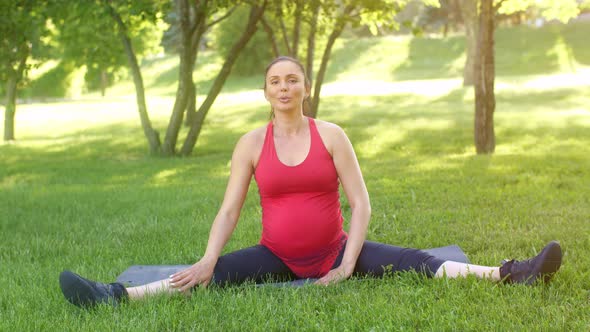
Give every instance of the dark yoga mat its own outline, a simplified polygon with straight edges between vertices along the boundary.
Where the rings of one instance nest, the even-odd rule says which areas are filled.
[[[168,278],[172,274],[176,272],[189,267],[191,265],[132,265],[119,276],[116,281],[128,286],[137,286]],[[440,259],[466,263],[470,263],[467,257],[458,245],[450,245],[443,247],[423,250]],[[317,279],[300,279],[289,282],[261,284],[259,285],[269,285],[278,287],[291,286],[301,286],[307,283],[312,282]]]

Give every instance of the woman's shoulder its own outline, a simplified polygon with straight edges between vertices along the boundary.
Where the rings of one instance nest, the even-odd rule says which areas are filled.
[[[251,161],[252,165],[256,165],[263,147],[266,133],[267,125],[254,129],[248,132],[241,137],[235,147],[234,154],[237,154],[245,156]]]
[[[260,127],[257,128],[250,131],[245,134],[240,138],[240,142],[244,142],[244,144],[249,145],[262,145],[264,141],[267,129],[268,123],[267,125]]]
[[[336,124],[323,120],[317,119],[313,119],[315,123],[319,130],[321,128],[327,130],[343,130]]]
[[[314,119],[314,121],[319,132],[322,137],[322,138],[327,137],[339,137],[346,136],[345,132],[344,131],[341,127],[334,123],[322,120]]]
[[[344,131],[341,127],[336,124],[326,121],[314,119],[315,124],[319,134],[324,144],[330,153],[333,154],[333,150],[334,146],[340,144],[343,139],[347,139]]]

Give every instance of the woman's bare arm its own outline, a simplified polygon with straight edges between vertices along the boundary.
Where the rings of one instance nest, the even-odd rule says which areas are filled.
[[[256,151],[256,141],[253,133],[248,133],[242,137],[236,145],[233,154],[231,164],[231,172],[222,204],[213,222],[210,232],[206,250],[204,256],[196,263],[190,267],[171,276],[171,286],[184,292],[199,284],[205,286],[209,283],[212,277],[214,268],[223,248],[231,236],[236,226],[248,189],[254,169],[253,159],[253,151]]]
[[[351,143],[342,129],[333,125],[328,136],[329,144],[336,169],[352,211],[349,234],[342,261],[339,267],[335,268],[317,282],[320,284],[327,284],[337,282],[352,275],[359,255],[366,237],[366,233],[371,213],[370,200],[357,158]]]

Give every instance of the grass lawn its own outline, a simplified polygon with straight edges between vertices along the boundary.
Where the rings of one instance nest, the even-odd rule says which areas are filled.
[[[590,102],[589,46],[581,40],[590,32],[588,24],[499,31],[496,128],[497,152],[490,156],[475,156],[473,144],[473,92],[460,84],[461,38],[426,39],[388,38],[340,42],[336,51],[319,117],[343,126],[356,149],[372,201],[373,214],[368,234],[370,240],[420,248],[459,244],[475,264],[496,265],[504,258],[526,258],[537,253],[549,240],[558,239],[564,249],[564,265],[551,284],[542,286],[501,285],[476,279],[430,280],[407,272],[380,280],[347,281],[330,287],[258,288],[251,284],[225,289],[197,290],[192,297],[156,297],[140,302],[83,311],[68,304],[60,293],[57,276],[65,268],[100,281],[111,281],[131,264],[191,264],[204,252],[209,228],[224,194],[232,146],[244,132],[268,122],[268,110],[255,78],[234,78],[211,111],[195,152],[190,158],[166,159],[148,156],[134,103],[124,83],[113,90],[120,92],[106,99],[86,98],[70,102],[18,105],[15,143],[0,145],[0,240],[0,331],[75,330],[242,330],[247,331],[350,330],[529,330],[588,331],[590,327]],[[256,244],[260,237],[260,211],[257,190],[253,182],[237,228],[224,252]],[[153,76],[147,75],[150,113],[156,126],[164,131],[173,99]],[[379,50],[399,50],[390,61]],[[343,200],[345,217],[351,212]],[[359,57],[355,50],[368,50]]]

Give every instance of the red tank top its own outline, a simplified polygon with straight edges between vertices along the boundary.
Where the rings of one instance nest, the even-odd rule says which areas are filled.
[[[342,227],[343,221],[339,199],[339,180],[332,158],[323,143],[313,119],[308,118],[311,138],[310,149],[306,158],[301,164],[294,166],[286,166],[279,160],[275,149],[272,122],[268,124],[263,148],[255,172],[255,178],[258,185],[262,209],[262,237],[260,243],[268,248],[276,255],[299,277],[303,278],[324,276],[330,270],[347,237]]]

